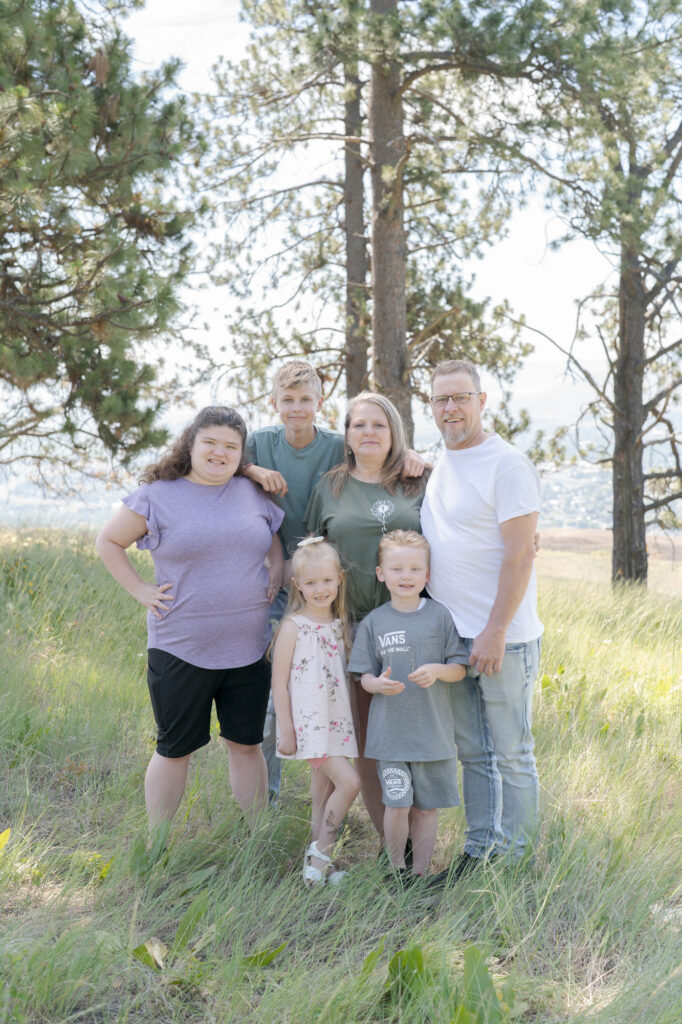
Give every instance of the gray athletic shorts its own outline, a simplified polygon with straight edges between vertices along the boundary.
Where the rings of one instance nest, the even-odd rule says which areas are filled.
[[[410,762],[377,760],[377,769],[382,789],[382,803],[388,807],[413,807],[422,810],[459,806],[460,800],[457,783],[457,759],[453,757],[445,760],[422,762]]]

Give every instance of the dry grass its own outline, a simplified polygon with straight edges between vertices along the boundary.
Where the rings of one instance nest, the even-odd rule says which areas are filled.
[[[608,585],[611,577],[611,562],[612,536],[610,531],[593,529],[552,529],[541,532],[540,545],[536,566],[538,578],[558,580],[564,579],[581,580]],[[650,533],[647,538],[649,559],[648,574],[648,587],[653,592],[682,598],[682,538],[659,533]]]
[[[547,532],[540,557],[542,617],[547,627],[534,713],[541,781],[542,823],[535,863],[518,869],[497,864],[434,899],[388,889],[376,861],[377,841],[361,804],[353,806],[342,861],[350,869],[349,884],[337,892],[306,892],[300,882],[300,863],[309,821],[306,767],[295,763],[285,773],[281,806],[250,835],[230,798],[226,759],[215,741],[193,757],[188,792],[171,831],[168,853],[153,863],[145,853],[142,775],[154,741],[143,677],[144,615],[108,577],[84,535],[28,531],[0,536],[0,830],[12,828],[0,862],[0,1024],[271,1024],[448,1024],[455,1016],[465,952],[472,942],[482,950],[497,987],[509,979],[517,998],[513,1008],[476,1017],[477,1024],[674,1024],[682,1018],[679,985],[680,702],[682,602],[636,588],[614,590],[595,581],[594,559],[604,556],[600,538],[581,537],[582,551],[564,550],[565,531]],[[390,1001],[385,992],[392,955],[411,946],[422,949],[428,974],[418,1000]],[[189,944],[170,955],[163,972],[139,961],[133,949],[153,935],[172,948],[181,918],[203,899]],[[442,815],[435,868],[446,866],[462,847],[463,815],[453,809]],[[560,556],[570,559],[578,578],[553,580],[542,562]],[[254,967],[247,957],[288,943],[270,966]]]

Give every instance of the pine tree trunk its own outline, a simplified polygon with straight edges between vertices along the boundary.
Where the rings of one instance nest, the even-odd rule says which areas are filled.
[[[351,397],[368,387],[368,353],[367,276],[368,268],[366,230],[364,215],[364,166],[362,160],[360,143],[347,143],[345,149],[345,172],[344,195],[346,261],[346,344],[344,358],[347,397]],[[357,66],[351,67],[347,65],[344,69],[346,89],[345,118],[345,135],[351,137],[359,137],[362,131],[361,90]]]
[[[411,389],[407,364],[406,269],[406,242],[403,218],[404,214],[402,176],[406,153],[399,68],[382,42],[383,50],[376,53],[372,64],[369,117],[372,170],[372,316],[373,376],[377,388],[395,403],[403,419],[409,443],[413,443],[413,424],[411,406]],[[370,7],[379,29],[397,13],[397,0],[371,0]]]
[[[644,422],[643,396],[645,310],[646,302],[643,281],[635,254],[624,249],[621,256],[619,295],[619,336],[618,353],[614,370],[614,395],[615,401],[613,467],[613,531],[612,582],[623,580],[645,583],[647,578],[647,560],[644,503],[644,481],[642,431]]]

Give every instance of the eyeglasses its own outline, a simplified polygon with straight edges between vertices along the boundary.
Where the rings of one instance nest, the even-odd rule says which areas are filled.
[[[432,396],[430,399],[431,404],[437,408],[444,408],[450,400],[457,406],[462,406],[469,403],[471,397],[481,395],[483,392],[466,392],[450,395],[442,395]]]

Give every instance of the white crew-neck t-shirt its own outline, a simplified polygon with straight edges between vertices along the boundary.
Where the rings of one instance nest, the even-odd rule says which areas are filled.
[[[431,545],[430,579],[427,588],[431,597],[445,605],[450,611],[460,637],[475,638],[486,626],[496,595],[504,548],[499,523],[539,511],[540,484],[537,472],[527,457],[496,435],[490,435],[479,445],[466,449],[444,451],[428,482],[421,512],[422,531]],[[537,614],[537,587],[534,567],[526,592],[509,626],[506,637],[506,643],[528,642],[541,636],[543,628]]]

